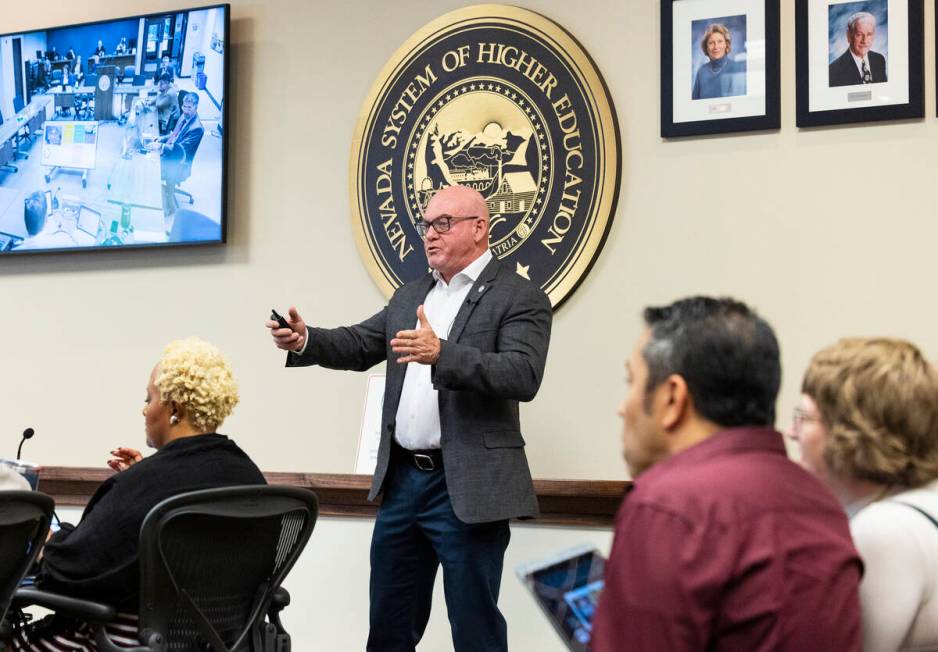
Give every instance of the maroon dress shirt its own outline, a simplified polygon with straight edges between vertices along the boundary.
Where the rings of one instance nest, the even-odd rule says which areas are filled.
[[[859,650],[862,645],[858,588],[863,566],[853,545],[844,511],[824,486],[787,458],[781,435],[772,429],[737,428],[726,430],[655,465],[639,477],[617,513],[615,536],[592,634],[592,652],[712,650],[741,651],[772,650]]]

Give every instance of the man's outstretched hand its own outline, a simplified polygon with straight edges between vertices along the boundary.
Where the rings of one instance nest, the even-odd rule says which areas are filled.
[[[303,348],[305,344],[307,329],[306,324],[295,308],[291,306],[288,312],[287,322],[291,328],[281,328],[278,322],[273,320],[267,320],[265,323],[266,327],[270,329],[272,338],[275,346],[283,350],[290,351],[297,351]]]

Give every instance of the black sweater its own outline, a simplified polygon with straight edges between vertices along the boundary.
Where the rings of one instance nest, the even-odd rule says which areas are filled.
[[[257,467],[235,443],[223,435],[206,434],[178,439],[166,444],[156,453],[102,483],[89,502],[77,527],[65,524],[45,546],[38,579],[38,588],[81,598],[95,600],[118,606],[135,608],[139,597],[138,539],[144,518],[155,505],[167,498],[186,492],[223,486],[267,484]]]

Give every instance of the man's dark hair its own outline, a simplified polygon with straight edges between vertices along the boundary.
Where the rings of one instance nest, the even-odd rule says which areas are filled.
[[[643,316],[652,336],[642,353],[648,367],[647,396],[650,402],[650,392],[672,374],[680,375],[686,382],[697,412],[704,418],[723,427],[748,426],[772,426],[775,420],[775,404],[780,384],[781,372],[778,343],[770,325],[743,303],[727,298],[715,298],[698,296],[679,300],[667,306],[646,308]]]
[[[167,73],[162,73],[159,77],[158,81],[160,82],[164,82],[171,83],[172,81],[172,77]]]
[[[44,228],[47,209],[46,196],[42,193],[37,191],[29,195],[24,202],[24,219],[26,228],[28,235],[32,236],[37,234]]]

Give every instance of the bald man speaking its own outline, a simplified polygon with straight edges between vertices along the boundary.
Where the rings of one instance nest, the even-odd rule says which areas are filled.
[[[363,371],[387,359],[381,439],[370,499],[382,494],[371,545],[370,632],[366,649],[380,652],[414,650],[428,623],[435,575],[442,565],[446,601],[455,652],[507,651],[507,625],[497,606],[505,550],[510,537],[508,519],[537,515],[538,508],[520,429],[518,402],[533,400],[542,379],[549,342],[552,314],[549,299],[538,287],[499,263],[488,250],[489,212],[484,198],[475,189],[450,185],[432,196],[419,227],[431,273],[398,289],[382,311],[355,326],[333,329],[309,328],[294,307],[289,310],[289,328],[280,328],[275,320],[266,322],[277,347],[288,351],[287,366],[318,365],[325,368]]]

